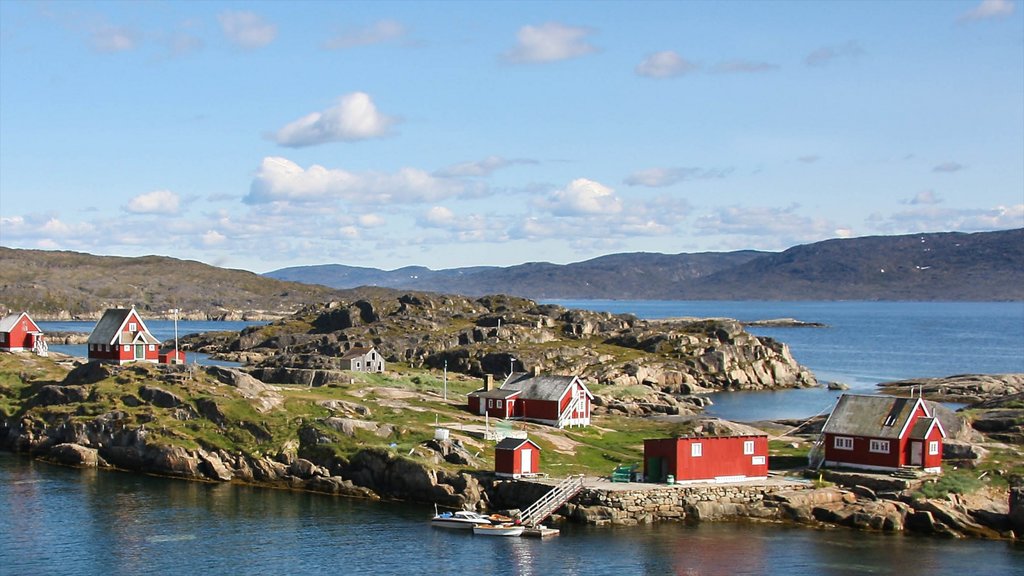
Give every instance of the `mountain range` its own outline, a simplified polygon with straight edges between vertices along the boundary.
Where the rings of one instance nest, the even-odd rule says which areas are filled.
[[[475,267],[434,270],[423,267],[405,267],[390,271],[337,264],[285,268],[265,274],[276,279],[323,285],[339,289],[370,285],[398,289],[478,295],[501,293],[535,299],[793,300],[916,300],[991,301],[1024,300],[1024,228],[996,232],[964,233],[955,232],[834,239],[793,247],[782,252],[743,251],[669,254],[647,253],[622,253],[564,265],[536,262],[507,267]]]

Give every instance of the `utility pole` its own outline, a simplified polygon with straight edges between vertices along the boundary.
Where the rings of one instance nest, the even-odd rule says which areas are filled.
[[[443,397],[446,402],[447,400],[447,361],[445,358],[444,362],[443,383],[444,396]]]
[[[179,309],[176,308],[172,310],[174,317],[174,334],[175,342],[174,355],[174,359],[173,363],[175,364],[179,363],[179,358],[178,329],[177,325]]]

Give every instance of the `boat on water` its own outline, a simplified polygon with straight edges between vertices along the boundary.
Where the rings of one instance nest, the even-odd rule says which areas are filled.
[[[513,524],[494,524],[490,525],[476,525],[472,527],[474,535],[497,536],[510,537],[521,536],[525,529],[525,526]]]
[[[435,513],[431,520],[431,525],[444,528],[467,529],[471,529],[475,526],[489,526],[493,525],[492,520],[487,516],[471,511],[457,511],[449,512]]]

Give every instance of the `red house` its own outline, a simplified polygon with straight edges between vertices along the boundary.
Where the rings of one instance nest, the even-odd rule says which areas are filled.
[[[539,457],[541,448],[531,440],[507,437],[498,442],[495,448],[495,476],[517,478],[539,473]]]
[[[41,347],[45,348],[45,341],[42,331],[30,317],[27,312],[23,312],[8,315],[0,319],[0,350],[4,350],[14,352],[39,349]]]
[[[719,483],[768,478],[768,435],[740,435],[736,436],[690,436],[666,439],[644,439],[644,474],[647,482],[664,482],[670,474],[676,483],[699,482],[715,482]]]
[[[468,395],[469,410],[474,413],[502,419],[518,419],[538,422],[558,427],[589,425],[593,395],[578,376],[542,376],[538,374],[513,373],[497,388],[492,388],[493,377],[487,375],[484,387]]]
[[[134,308],[128,309],[107,309],[87,340],[88,350],[88,359],[121,364],[132,362],[158,362],[160,342],[150,333]]]
[[[922,399],[867,395],[843,394],[823,427],[824,465],[829,466],[843,466],[879,470],[897,470],[903,467],[916,467],[928,472],[941,472],[942,442],[946,435],[938,419],[932,415],[927,405]]]

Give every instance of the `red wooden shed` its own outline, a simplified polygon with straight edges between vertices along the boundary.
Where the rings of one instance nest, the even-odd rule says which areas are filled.
[[[515,478],[532,475],[539,473],[540,452],[541,448],[531,440],[524,438],[504,438],[495,446],[495,476]]]
[[[888,396],[843,394],[822,429],[822,443],[824,447],[824,465],[829,466],[846,466],[874,470],[897,470],[903,467],[921,468],[927,472],[941,472],[942,441],[946,434],[938,419],[931,413],[926,402],[919,398],[905,398]]]
[[[727,482],[754,479],[765,479],[768,474],[768,435],[739,435],[735,436],[692,436],[664,439],[644,439],[644,474],[647,482],[665,482],[670,474],[676,482]]]
[[[8,315],[0,319],[0,349],[15,352],[35,349],[38,343],[42,342],[43,334],[41,330],[29,316],[27,312],[21,312]]]

